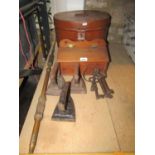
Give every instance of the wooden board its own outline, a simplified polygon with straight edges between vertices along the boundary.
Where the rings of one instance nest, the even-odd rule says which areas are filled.
[[[107,80],[109,84],[115,91],[114,97],[111,101],[110,99],[98,100],[95,99],[95,94],[89,91],[90,89],[90,83],[86,83],[88,91],[88,95],[72,95],[75,104],[76,110],[76,123],[66,122],[57,122],[51,120],[51,116],[58,100],[58,97],[47,96],[46,106],[43,120],[41,124],[36,147],[35,153],[75,153],[98,152],[107,152],[130,151],[134,151],[134,65],[130,59],[125,52],[121,45],[110,45],[110,49],[112,57],[112,62],[109,67]],[[44,69],[33,99],[25,122],[20,136],[20,153],[28,153],[28,149],[29,143],[34,121],[33,119],[36,108],[38,97],[40,93],[43,82],[45,71]],[[68,80],[72,77],[64,77]]]

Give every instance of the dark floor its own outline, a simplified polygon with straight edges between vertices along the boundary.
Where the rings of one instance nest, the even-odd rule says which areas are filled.
[[[39,76],[37,75],[33,76],[31,76],[23,81],[22,85],[20,86],[19,97],[19,134],[21,133],[22,127],[26,118],[27,113],[29,109],[31,102],[32,99],[36,88],[37,84],[39,80]]]

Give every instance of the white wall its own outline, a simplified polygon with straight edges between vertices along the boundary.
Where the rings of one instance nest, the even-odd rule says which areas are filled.
[[[63,11],[78,10],[83,10],[84,6],[84,0],[51,0],[51,3],[52,7],[51,5],[53,13],[61,12]]]
[[[67,0],[67,10],[83,10],[84,8],[84,0]]]
[[[54,14],[58,12],[65,11],[67,10],[67,4],[66,6],[67,0],[51,0],[51,5],[53,14]]]

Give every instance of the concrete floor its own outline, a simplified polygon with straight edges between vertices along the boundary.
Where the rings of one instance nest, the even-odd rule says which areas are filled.
[[[126,52],[123,46],[119,44],[110,44],[110,52],[112,61],[110,64],[108,71],[108,76],[107,81],[110,87],[115,91],[114,98],[112,99],[96,100],[94,93],[89,91],[90,87],[90,83],[86,83],[88,91],[88,95],[72,95],[75,105],[77,118],[75,123],[59,122],[51,121],[51,115],[55,107],[58,100],[58,97],[47,96],[47,100],[44,115],[40,128],[35,153],[52,153],[93,152],[102,152],[125,151],[134,151],[135,125],[134,109],[135,105],[134,98],[134,65],[132,61]],[[34,121],[33,117],[35,112],[38,96],[39,96],[45,72],[44,70],[42,75],[37,88],[31,105],[20,136],[20,153],[27,153],[28,151],[29,143]]]

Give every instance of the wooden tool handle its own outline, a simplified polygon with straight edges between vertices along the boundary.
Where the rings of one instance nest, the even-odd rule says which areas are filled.
[[[29,153],[33,153],[36,145],[39,129],[41,120],[42,120],[45,107],[46,98],[46,94],[45,94],[47,87],[50,73],[51,69],[51,66],[53,62],[53,54],[55,47],[55,42],[54,42],[52,51],[49,54],[47,62],[47,66],[46,70],[45,77],[43,85],[40,96],[38,100],[38,102],[36,110],[34,117],[35,122],[34,124],[32,133],[30,142],[29,147]]]
[[[29,153],[33,153],[36,145],[38,134],[40,125],[40,121],[35,121],[34,127],[33,128],[33,132],[32,133],[30,142],[29,147]]]

